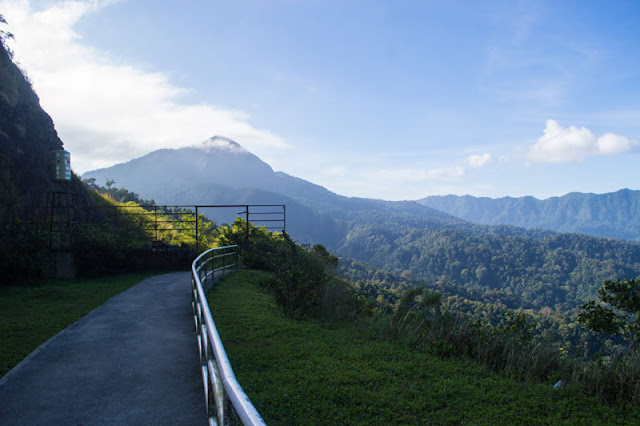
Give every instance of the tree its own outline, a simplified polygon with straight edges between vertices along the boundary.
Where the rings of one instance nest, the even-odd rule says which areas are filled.
[[[10,32],[2,30],[0,30],[0,42],[11,58],[13,58],[13,51],[7,46],[6,41],[9,39],[13,39],[14,35]],[[3,15],[0,14],[0,24],[7,24],[7,22]]]
[[[578,321],[594,331],[615,335],[619,335],[625,338],[633,348],[637,348],[640,343],[640,276],[631,280],[626,279],[606,280],[603,285],[598,291],[600,302],[590,301],[582,305],[581,310],[578,316]]]

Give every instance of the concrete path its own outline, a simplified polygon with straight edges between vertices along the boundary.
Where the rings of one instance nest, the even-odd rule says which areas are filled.
[[[191,309],[190,272],[178,272],[149,278],[113,298],[48,341],[0,380],[0,425],[205,425],[207,421],[194,327]]]

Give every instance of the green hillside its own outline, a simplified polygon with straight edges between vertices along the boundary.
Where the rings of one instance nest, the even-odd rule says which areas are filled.
[[[260,284],[270,276],[265,272],[242,271],[226,278],[214,287],[207,295],[215,320],[238,380],[268,424],[560,424],[635,424],[640,412],[606,407],[569,385],[558,391],[553,390],[554,379],[544,383],[526,383],[508,379],[472,362],[440,358],[428,353],[428,348],[409,346],[401,340],[381,338],[370,329],[351,324],[322,323],[314,320],[297,321],[287,318]]]

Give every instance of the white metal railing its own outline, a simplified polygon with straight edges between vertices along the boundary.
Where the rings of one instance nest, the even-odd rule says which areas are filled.
[[[199,349],[206,405],[210,425],[231,425],[236,424],[238,419],[245,425],[264,425],[265,423],[237,381],[213,320],[205,295],[205,290],[203,286],[208,280],[212,281],[232,270],[238,270],[237,246],[233,245],[211,249],[198,256],[192,264],[192,305]]]

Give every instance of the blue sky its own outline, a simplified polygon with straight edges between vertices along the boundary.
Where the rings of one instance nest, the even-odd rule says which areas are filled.
[[[272,167],[319,184],[341,194],[396,200],[451,193],[493,197],[532,195],[541,198],[573,192],[609,192],[625,187],[639,190],[640,90],[640,2],[631,1],[389,1],[255,0],[170,2],[145,0],[54,2],[50,1],[0,0],[0,9],[16,38],[10,43],[22,68],[26,71],[72,157],[73,168],[79,173],[137,157],[158,148],[196,145],[213,135],[227,135],[269,163]]]

